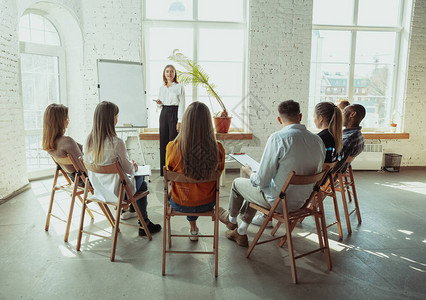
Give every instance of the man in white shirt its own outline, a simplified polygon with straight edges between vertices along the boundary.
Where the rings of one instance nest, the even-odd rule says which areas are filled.
[[[300,123],[302,117],[299,104],[292,99],[279,103],[278,110],[279,114],[278,119],[283,128],[270,136],[265,147],[261,160],[258,173],[253,172],[249,166],[243,166],[243,172],[251,178],[238,178],[234,180],[231,190],[229,209],[220,208],[219,217],[221,222],[225,224],[229,230],[226,233],[227,238],[236,241],[239,246],[248,247],[247,229],[257,211],[249,207],[249,202],[258,204],[266,208],[270,208],[279,194],[290,172],[294,171],[300,175],[312,175],[320,172],[325,158],[325,147],[320,137],[307,130],[305,126]],[[305,185],[301,186],[290,186],[287,192],[289,211],[295,210],[301,207],[312,191],[312,185]],[[242,221],[238,227],[237,218],[240,213]],[[282,211],[281,204],[277,210]]]

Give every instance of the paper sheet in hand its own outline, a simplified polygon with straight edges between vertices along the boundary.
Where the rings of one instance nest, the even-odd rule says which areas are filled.
[[[244,166],[247,164],[251,167],[253,172],[258,172],[259,168],[259,163],[252,158],[246,154],[230,154],[230,156],[236,160],[241,164]]]
[[[139,171],[135,172],[135,176],[151,176],[151,166],[149,165],[143,165],[145,166],[138,165],[138,170]]]

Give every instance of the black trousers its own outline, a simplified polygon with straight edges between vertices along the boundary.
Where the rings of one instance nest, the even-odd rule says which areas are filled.
[[[178,106],[163,106],[160,116],[159,122],[160,140],[160,173],[163,177],[163,166],[165,166],[166,147],[169,142],[175,139],[178,133],[176,129],[178,118],[177,114],[178,112]]]

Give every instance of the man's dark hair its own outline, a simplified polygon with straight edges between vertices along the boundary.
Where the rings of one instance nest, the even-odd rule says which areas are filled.
[[[278,111],[281,118],[286,120],[289,121],[294,121],[298,122],[299,120],[300,111],[300,107],[299,103],[293,100],[288,100],[281,102],[278,107]]]
[[[352,111],[356,112],[355,121],[358,125],[359,125],[364,118],[366,114],[366,111],[363,105],[357,104],[353,104],[350,106]]]

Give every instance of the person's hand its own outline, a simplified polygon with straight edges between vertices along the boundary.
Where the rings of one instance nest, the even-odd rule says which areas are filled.
[[[247,164],[241,168],[243,169],[242,170],[244,174],[245,174],[249,177],[251,176],[253,172],[252,173],[252,168]]]
[[[139,171],[138,170],[138,167],[137,162],[136,164],[133,160],[132,162],[134,167],[135,172]]]
[[[163,104],[161,100],[157,99],[156,102],[157,105],[162,105]]]
[[[176,125],[176,131],[179,132],[180,132],[181,123],[179,121]]]

